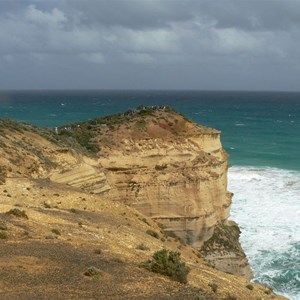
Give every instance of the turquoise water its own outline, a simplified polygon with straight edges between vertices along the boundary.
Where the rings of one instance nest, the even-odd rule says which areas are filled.
[[[56,126],[80,120],[85,120],[118,112],[133,108],[141,104],[150,105],[170,105],[195,121],[222,130],[222,140],[225,148],[231,155],[232,164],[239,165],[269,166],[288,169],[300,170],[300,160],[297,156],[300,145],[300,93],[222,92],[170,91],[81,91],[40,92],[0,92],[0,118],[12,118],[22,121],[30,122],[42,126]]]
[[[141,105],[170,105],[196,122],[222,130],[222,142],[225,148],[230,154],[230,162],[233,166],[229,172],[229,188],[235,195],[232,207],[232,218],[238,222],[242,229],[241,241],[255,274],[255,281],[267,283],[277,291],[294,299],[300,299],[300,158],[299,154],[300,144],[300,93],[256,92],[212,92],[190,91],[52,91],[21,92],[0,92],[0,118],[12,118],[42,126],[52,127],[76,121],[83,120],[123,111]]]

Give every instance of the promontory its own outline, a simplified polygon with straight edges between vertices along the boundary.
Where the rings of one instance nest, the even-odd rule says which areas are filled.
[[[220,131],[197,124],[167,106],[140,107],[136,109],[110,116],[48,129],[10,120],[0,120],[0,299],[202,299],[283,299],[266,286],[250,282],[253,274],[239,242],[240,231],[237,224],[229,220],[232,195],[227,189],[228,156],[220,141]]]

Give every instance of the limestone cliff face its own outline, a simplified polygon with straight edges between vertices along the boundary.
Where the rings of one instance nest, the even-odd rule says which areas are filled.
[[[105,171],[108,184],[112,187],[108,194],[112,199],[124,202],[156,220],[163,225],[165,231],[174,233],[196,247],[200,248],[204,240],[211,236],[215,225],[218,221],[228,219],[231,200],[231,194],[227,192],[227,168],[226,155],[220,144],[218,132],[201,133],[201,134],[188,137],[146,139],[142,138],[137,140],[127,139],[123,141],[129,151],[121,153],[119,149],[110,149],[110,156],[104,157],[100,154],[99,162]]]
[[[131,116],[127,122],[103,129],[97,135],[95,140],[99,146],[98,161],[100,168],[102,168],[107,180],[106,185],[111,189],[106,189],[108,197],[114,200],[123,202],[155,220],[163,226],[165,232],[179,237],[196,248],[201,249],[211,238],[216,236],[219,227],[225,225],[229,216],[232,194],[227,191],[227,182],[228,156],[221,144],[219,131],[198,125],[186,119],[177,113],[160,109],[150,111],[145,115],[138,114]],[[230,235],[230,231],[224,231],[231,237],[227,237],[231,247],[218,251],[216,247],[203,252],[211,263],[223,270],[251,278],[251,271],[236,235]]]
[[[220,140],[220,132],[212,129],[199,126],[172,112],[158,110],[143,118],[143,124],[138,118],[126,133],[122,126],[112,132],[108,129],[104,135],[98,135],[98,142],[101,149],[98,155],[98,161],[106,176],[108,185],[112,188],[108,191],[108,195],[111,199],[124,202],[161,223],[166,232],[172,232],[197,248],[200,248],[205,240],[212,236],[215,225],[219,222],[228,219],[231,200],[231,194],[227,192],[227,153],[223,150]],[[107,139],[110,134],[109,143],[102,141]]]

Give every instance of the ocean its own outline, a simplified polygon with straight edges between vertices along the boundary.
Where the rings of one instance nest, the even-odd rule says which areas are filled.
[[[242,227],[241,242],[254,272],[254,282],[266,283],[277,292],[295,300],[300,299],[300,157],[300,93],[278,92],[183,91],[1,91],[0,96],[0,118],[11,118],[45,127],[53,127],[76,121],[82,121],[127,110],[142,105],[169,105],[181,112],[194,121],[222,131],[222,144],[230,155],[229,190],[234,193],[231,217]]]

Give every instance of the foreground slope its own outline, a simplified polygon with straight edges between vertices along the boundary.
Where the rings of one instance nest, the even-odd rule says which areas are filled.
[[[153,221],[128,206],[105,199],[97,195],[92,195],[75,188],[52,183],[47,180],[20,178],[8,178],[1,187],[0,200],[0,226],[7,237],[0,241],[0,291],[0,299],[154,299],[259,299],[276,299],[275,295],[265,286],[252,284],[253,290],[249,289],[249,281],[244,278],[221,272],[209,266],[195,249],[165,235]],[[188,276],[188,284],[186,285],[172,281],[167,277],[151,272],[139,267],[140,263],[150,258],[154,252],[163,248],[179,251],[191,270]],[[91,266],[101,270],[96,277],[89,277],[84,274]],[[17,209],[25,212],[29,219],[7,212]],[[217,285],[217,292],[212,291],[212,285]],[[158,239],[148,233],[157,232]]]

